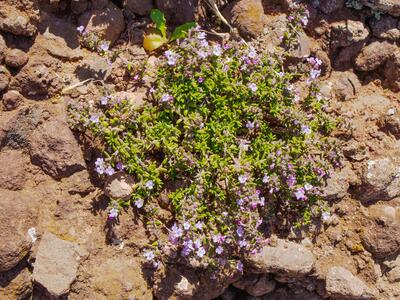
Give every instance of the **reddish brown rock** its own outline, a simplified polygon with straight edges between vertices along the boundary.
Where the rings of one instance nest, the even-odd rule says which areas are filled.
[[[6,65],[10,67],[16,68],[20,68],[21,67],[27,63],[29,59],[28,55],[23,51],[18,49],[13,49],[6,52],[5,61]]]
[[[390,56],[397,50],[397,47],[387,42],[382,42],[376,41],[363,48],[360,54],[356,57],[355,64],[355,68],[360,71],[372,71],[376,69],[385,63]]]
[[[394,91],[400,91],[400,51],[399,51],[395,53],[387,60],[384,70],[385,81],[386,85]]]
[[[65,122],[59,120],[45,121],[41,126],[36,129],[32,135],[31,139],[30,152],[32,162],[42,168],[44,172],[56,178],[60,178],[65,177],[85,168],[85,162],[79,146],[75,138]]]
[[[2,196],[0,199],[0,240],[2,241],[0,244],[0,273],[11,269],[17,265],[28,253],[31,247],[32,241],[27,232],[30,227],[34,226],[37,221],[37,217],[36,202],[32,196],[28,193],[6,191],[2,191]]]
[[[200,0],[178,0],[170,1],[160,0],[156,0],[156,6],[162,11],[166,14],[167,20],[179,25],[183,23],[189,22],[194,20],[197,9]]]
[[[0,188],[12,190],[18,190],[22,189],[27,179],[27,170],[30,162],[28,156],[19,150],[13,150],[4,150],[0,152],[0,168],[2,171],[0,174]]]
[[[5,91],[8,87],[10,82],[10,78],[11,76],[9,72],[4,66],[0,66],[0,92],[1,92]]]

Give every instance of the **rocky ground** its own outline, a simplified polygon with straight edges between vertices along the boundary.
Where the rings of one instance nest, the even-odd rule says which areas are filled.
[[[343,125],[336,133],[345,157],[345,165],[328,180],[324,193],[331,206],[331,212],[322,223],[282,235],[272,236],[270,245],[246,263],[244,275],[222,276],[217,278],[174,266],[152,279],[150,271],[142,267],[141,249],[146,245],[147,237],[141,222],[128,210],[120,216],[118,223],[107,223],[107,200],[102,191],[102,184],[92,172],[95,156],[89,145],[82,145],[67,124],[66,104],[77,99],[99,99],[101,83],[116,92],[122,91],[138,96],[134,79],[126,73],[126,61],[139,62],[150,58],[140,45],[150,9],[157,6],[178,24],[193,19],[215,21],[203,2],[192,0],[133,0],[119,1],[97,0],[3,0],[0,4],[0,96],[2,100],[0,123],[0,299],[210,299],[218,297],[225,300],[232,299],[400,299],[400,75],[400,1],[357,1],[367,6],[360,10],[347,7],[344,0],[305,1],[309,16],[306,34],[300,37],[300,45],[293,57],[300,60],[313,55],[323,60],[322,93],[331,100],[331,110],[341,118]],[[239,0],[220,4],[220,8],[231,23],[261,51],[270,51],[278,45],[292,1]],[[80,46],[76,28],[83,25],[100,34],[122,52],[111,67],[105,58]],[[373,10],[382,12],[377,20]]]

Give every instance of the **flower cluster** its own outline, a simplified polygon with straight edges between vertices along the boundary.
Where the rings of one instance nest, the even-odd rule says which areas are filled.
[[[93,51],[95,51],[101,55],[107,55],[109,51],[110,43],[104,40],[95,33],[88,30],[83,26],[79,26],[78,28],[77,26],[77,32],[79,33],[81,40],[81,44],[85,47]]]
[[[313,82],[308,87],[308,95],[301,97],[293,83],[297,75],[286,70],[280,56],[266,57],[241,42],[223,43],[210,43],[202,30],[191,30],[188,38],[166,51],[158,63],[157,79],[148,90],[149,97],[144,108],[136,109],[128,99],[101,98],[91,106],[79,106],[79,115],[72,114],[79,129],[88,130],[104,143],[105,159],[99,157],[95,164],[97,173],[110,175],[115,169],[122,169],[136,179],[135,190],[129,201],[120,201],[120,205],[131,205],[144,215],[154,243],[144,251],[144,258],[156,267],[160,261],[173,259],[190,264],[212,267],[232,265],[239,270],[243,270],[242,258],[259,250],[268,240],[268,225],[272,216],[282,224],[307,223],[321,200],[320,189],[327,175],[337,160],[336,150],[328,135],[335,124],[323,109],[324,103]],[[322,61],[311,57],[308,61],[317,75]],[[171,219],[160,216],[160,206],[171,211]],[[119,210],[113,206],[108,216],[115,218]]]

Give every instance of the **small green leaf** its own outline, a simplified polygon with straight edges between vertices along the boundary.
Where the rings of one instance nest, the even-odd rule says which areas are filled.
[[[197,23],[195,22],[188,22],[190,23],[186,23],[177,27],[176,28],[172,34],[170,38],[170,41],[172,41],[186,37],[189,30],[197,26]]]
[[[150,16],[152,20],[156,25],[156,27],[160,32],[162,36],[162,37],[166,38],[166,28],[167,30],[166,24],[166,20],[164,15],[160,10],[156,9],[152,9]]]

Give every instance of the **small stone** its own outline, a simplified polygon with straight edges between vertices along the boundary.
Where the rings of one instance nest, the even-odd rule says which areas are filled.
[[[342,101],[346,101],[351,99],[355,97],[358,92],[361,88],[361,84],[356,75],[352,72],[334,72],[331,76],[333,84],[333,91],[335,95],[338,99]]]
[[[40,242],[33,271],[33,278],[36,283],[45,289],[49,297],[59,297],[66,296],[69,292],[70,286],[77,276],[77,272],[80,261],[85,254],[78,246],[77,244],[60,239],[54,235],[46,232],[43,236]]]
[[[106,8],[97,10],[88,11],[79,17],[78,22],[79,26],[84,26],[86,29],[86,31],[97,34],[100,38],[113,44],[119,37],[123,31],[125,27],[124,18],[121,10],[116,6],[112,3],[110,1]]]
[[[239,29],[242,35],[249,37],[256,37],[260,36],[263,32],[264,27],[267,21],[267,17],[264,13],[263,5],[261,0],[236,0],[231,4],[226,7],[223,12],[229,22]]]
[[[5,30],[3,31],[9,32],[15,35],[20,35],[24,36],[31,37],[35,35],[37,31],[37,28],[32,24],[30,22],[29,18],[20,12],[16,10],[11,10],[13,11],[9,11],[7,17],[1,21],[0,19],[0,29]]]
[[[29,58],[27,54],[21,50],[17,49],[13,49],[6,52],[5,61],[6,65],[13,68],[19,68],[26,64],[28,62]]]
[[[153,1],[151,0],[125,0],[124,5],[127,8],[132,12],[139,15],[148,15],[153,7]]]
[[[5,110],[12,110],[16,108],[23,102],[24,98],[18,91],[12,90],[4,94],[2,99]]]
[[[78,171],[85,169],[86,165],[83,156],[82,152],[74,136],[69,128],[67,123],[59,120],[51,120],[44,123],[34,131],[31,138],[30,149],[31,158],[33,163],[41,167],[45,173],[56,178],[60,178],[69,176]]]
[[[376,69],[385,63],[390,56],[395,52],[397,47],[387,42],[382,42],[376,41],[363,48],[360,54],[356,57],[355,64],[355,68],[360,71],[372,71]]]
[[[371,18],[370,25],[372,29],[372,32],[374,36],[379,38],[386,39],[393,41],[399,40],[400,38],[400,29],[398,26],[399,22],[398,19],[388,15],[384,15],[378,20],[374,19],[376,18]]]
[[[295,49],[290,53],[290,57],[300,59],[305,58],[310,56],[310,40],[308,36],[306,34],[302,33],[298,35],[298,43]]]
[[[357,176],[352,169],[350,164],[346,164],[342,169],[338,169],[334,170],[330,177],[326,180],[326,185],[323,190],[323,195],[327,200],[340,199],[346,195],[351,183],[352,183]]]
[[[134,190],[134,183],[135,183],[133,178],[127,174],[123,172],[118,172],[108,177],[108,178],[104,186],[104,193],[109,197],[114,199],[118,199],[125,200],[129,199],[132,194]]]
[[[343,299],[352,299],[356,300],[369,299],[374,299],[374,296],[371,292],[368,286],[361,280],[355,276],[349,271],[342,267],[333,267],[329,269],[326,278],[326,291],[328,295],[334,298]]]
[[[278,240],[276,247],[273,247],[268,245],[262,248],[260,252],[254,255],[250,255],[247,259],[247,262],[251,269],[256,273],[275,273],[282,274],[294,277],[299,277],[307,275],[312,271],[315,262],[315,258],[311,251],[299,244],[283,240]]]

